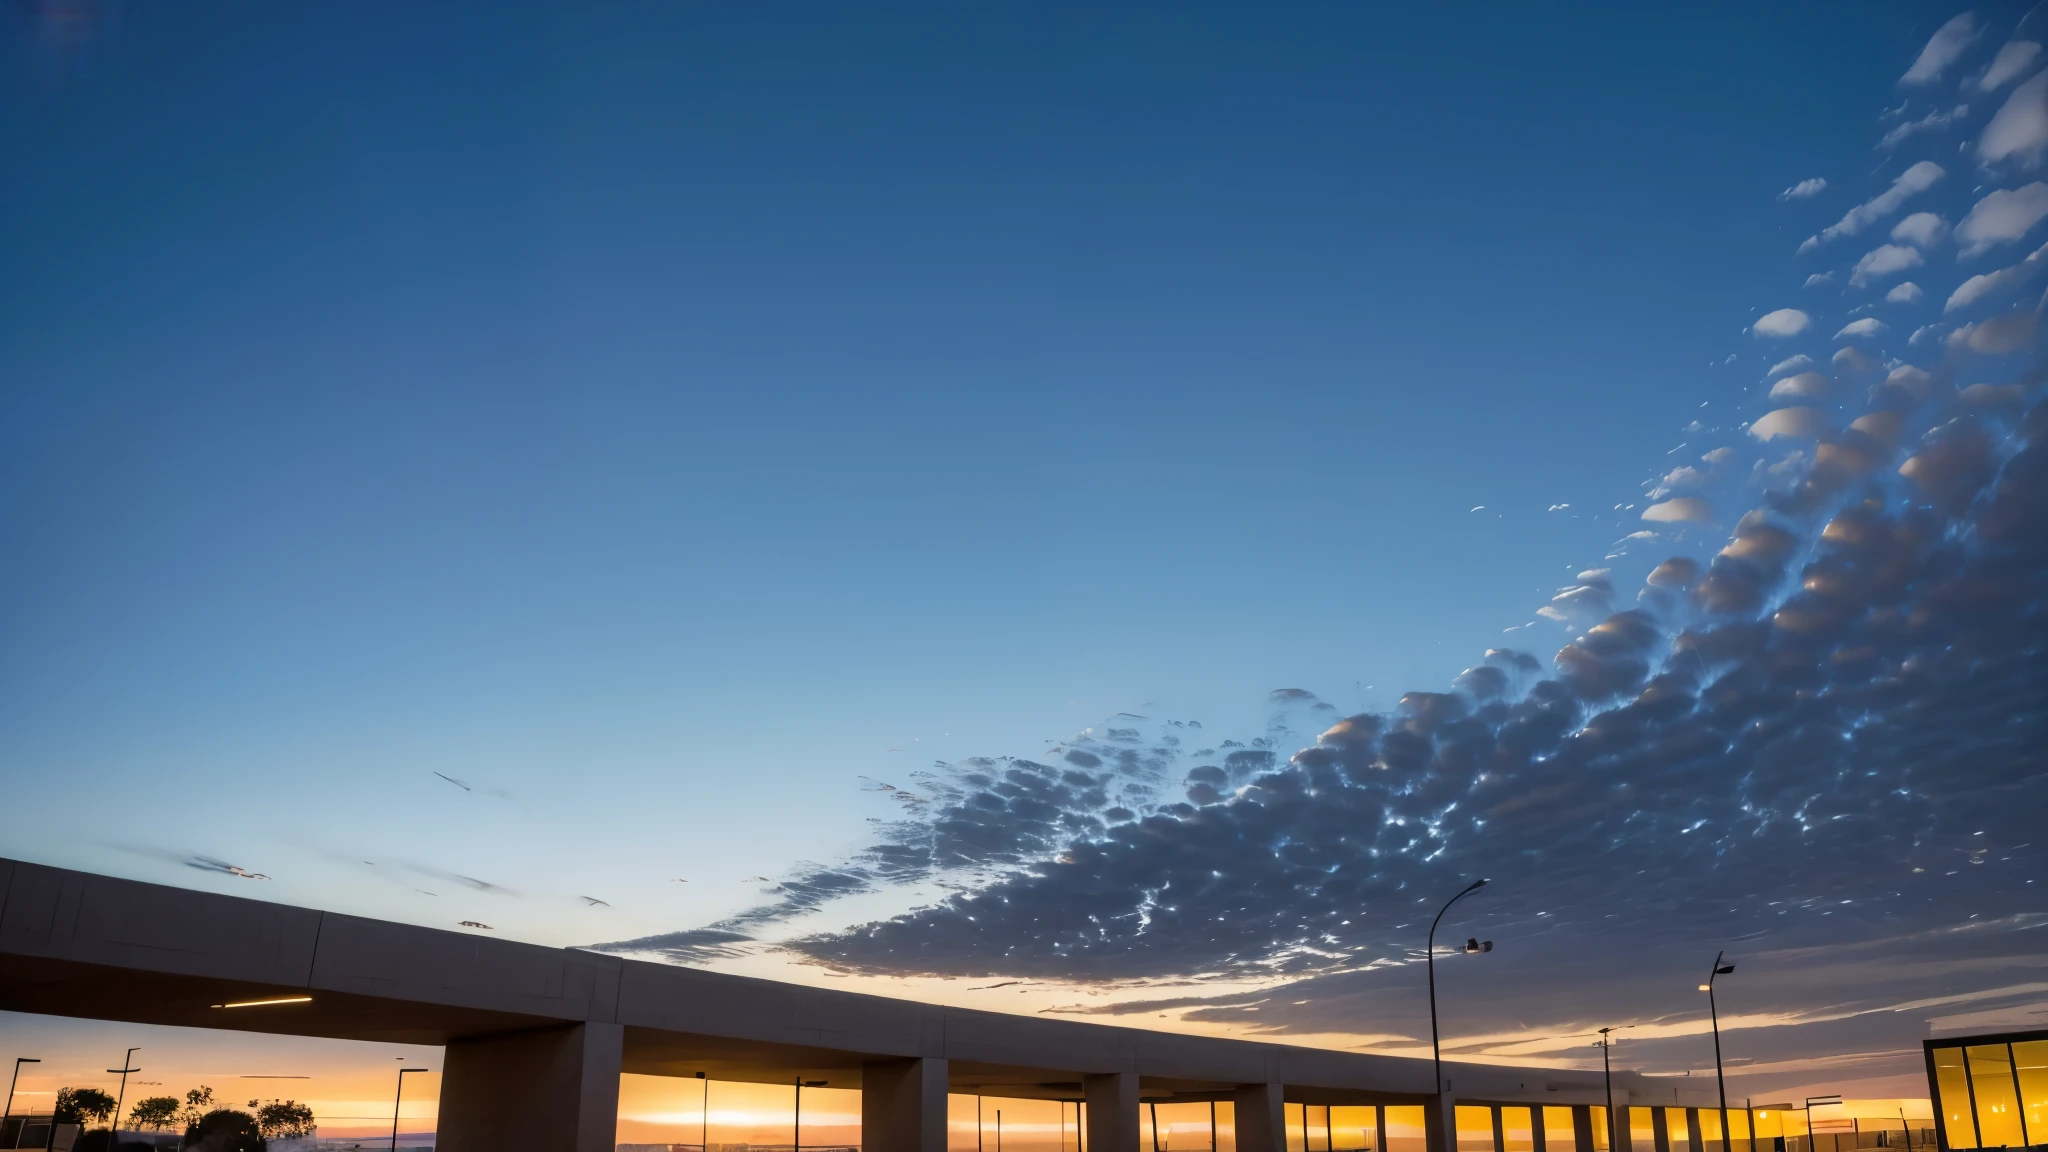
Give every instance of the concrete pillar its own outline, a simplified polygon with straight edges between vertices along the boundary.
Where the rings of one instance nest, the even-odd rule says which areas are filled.
[[[439,1152],[613,1152],[616,1146],[617,1108],[623,1049],[622,1025],[592,1022],[452,1040],[445,1048],[437,1134]]]
[[[1240,1084],[1233,1090],[1233,1100],[1237,1152],[1288,1152],[1283,1085],[1276,1083]]]
[[[1529,1109],[1532,1121],[1531,1136],[1533,1152],[1548,1152],[1546,1126],[1545,1105],[1531,1105]],[[1558,1152],[1565,1152],[1562,1148]]]
[[[1591,1106],[1579,1105],[1572,1107],[1572,1112],[1575,1152],[1596,1152],[1595,1133]]]
[[[1140,1121],[1139,1078],[1135,1072],[1084,1075],[1083,1083],[1086,1112],[1086,1145],[1090,1152],[1140,1152]]]
[[[869,1062],[862,1067],[862,1145],[864,1152],[946,1152],[948,1075],[945,1059],[928,1058]]]
[[[1687,1108],[1685,1112],[1689,1131],[1688,1136],[1688,1146],[1691,1152],[1704,1152],[1702,1135],[1699,1118],[1699,1108]],[[1727,1152],[1724,1133],[1722,1152]]]
[[[1618,1090],[1613,1093],[1613,1103],[1608,1113],[1610,1149],[1614,1152],[1633,1152],[1630,1096],[1626,1090]]]
[[[1651,1107],[1652,1130],[1655,1152],[1673,1152],[1668,1125],[1668,1113],[1661,1107]]]
[[[1425,1101],[1425,1132],[1427,1152],[1456,1152],[1457,1142],[1456,1115],[1456,1098],[1450,1090],[1444,1090],[1435,1097]]]

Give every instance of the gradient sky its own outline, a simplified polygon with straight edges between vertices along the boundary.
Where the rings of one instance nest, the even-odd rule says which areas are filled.
[[[1422,909],[1481,873],[1497,880],[1457,915],[1500,950],[1449,973],[1469,1056],[1585,1064],[1590,1028],[1634,1021],[1634,1066],[1676,1073],[1710,1067],[1694,982],[1718,948],[1742,957],[1731,1048],[1760,1091],[1816,1084],[1909,1088],[1929,1019],[2042,1015],[2044,645],[2039,341],[2048,18],[2021,5],[1231,9],[1220,6],[655,7],[184,7],[59,0],[7,8],[0,90],[0,753],[8,856],[367,915],[1015,1010],[1101,1013],[1161,1026],[1413,1051]]]

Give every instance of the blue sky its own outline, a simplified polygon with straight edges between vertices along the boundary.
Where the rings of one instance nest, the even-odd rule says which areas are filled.
[[[721,921],[863,856],[903,809],[862,777],[904,788],[918,768],[971,798],[972,757],[1092,755],[1120,714],[1270,741],[1280,764],[1331,719],[1268,693],[1300,687],[1341,715],[1399,715],[1404,691],[1442,692],[1496,644],[1551,658],[1676,551],[1710,559],[1751,501],[1806,474],[1745,432],[1788,355],[1833,367],[1840,424],[1857,414],[1849,377],[1916,362],[1949,387],[2019,383],[2021,400],[1979,411],[2003,461],[2019,451],[2028,348],[1979,367],[1941,303],[1968,274],[2012,266],[2041,240],[2024,227],[1964,260],[1948,236],[1986,195],[2033,181],[2040,149],[1984,155],[1979,141],[2037,65],[1983,84],[2027,9],[1980,5],[1927,76],[1903,80],[1955,6],[1842,4],[1737,10],[1052,7],[605,10],[92,7],[75,23],[10,10],[0,152],[0,470],[0,767],[13,811],[0,850],[46,862],[562,944],[648,939]],[[1887,237],[1925,292],[1864,369],[1830,360],[1833,334],[1897,274],[1853,271]],[[1711,478],[1713,510],[1618,551],[1670,470],[1725,442],[1750,454]],[[924,873],[803,921],[827,935],[943,894]],[[1810,253],[1797,249],[1925,159],[1946,176]],[[808,951],[886,983],[977,971],[826,945]],[[976,891],[998,871],[1067,850],[1038,835],[950,881]],[[1836,485],[1784,519],[1802,543],[1860,492]],[[1137,816],[1176,802],[1198,741],[1151,777]],[[1158,965],[1074,971],[1083,983],[1189,976]],[[1891,477],[1879,503],[1902,517],[1930,497]],[[1984,916],[2038,910],[2038,899],[1997,885]],[[2039,760],[1987,782],[2039,797]],[[1810,320],[1782,339],[1750,325],[1786,307]],[[1915,393],[1914,434],[1956,416]],[[2013,696],[2040,670],[2014,638]],[[1939,217],[1917,240],[1890,231],[1916,209]],[[200,857],[265,874],[261,885],[192,865]],[[961,939],[968,952],[1005,955],[1019,940]],[[1974,532],[1973,488],[1945,515]]]

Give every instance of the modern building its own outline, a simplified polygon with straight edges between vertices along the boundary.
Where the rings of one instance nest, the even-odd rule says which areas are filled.
[[[1931,1038],[1923,1042],[1930,1096],[1934,1103],[1938,1139],[1943,1150],[2018,1148],[2048,1145],[2048,1029]]]
[[[442,1046],[437,1145],[441,1152],[616,1152],[622,1074],[857,1089],[863,1152],[948,1152],[948,1097],[959,1093],[1060,1102],[1074,1110],[1078,1152],[1286,1152],[1774,1152],[1772,1143],[1749,1141],[1750,1116],[1729,1110],[1734,1140],[1723,1142],[1709,1082],[1615,1071],[1611,1098],[1601,1072],[1446,1062],[1438,1085],[1430,1061],[987,1012],[742,977],[173,888],[0,859],[0,1010],[157,1024]],[[1168,1131],[1158,1115],[1177,1106],[1229,1117],[1228,1149],[1198,1123]],[[1608,1130],[1608,1101],[1629,1119]]]

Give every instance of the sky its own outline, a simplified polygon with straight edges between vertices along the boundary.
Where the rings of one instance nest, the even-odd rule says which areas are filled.
[[[52,0],[6,8],[0,95],[0,773],[9,857],[459,930],[968,1005],[1391,1052],[1422,1051],[1421,936],[1437,903],[1487,875],[1445,927],[1498,945],[1445,966],[1447,1053],[1588,1067],[1592,1029],[1623,1023],[1628,1066],[1677,1075],[1712,1069],[1697,979],[1720,949],[1738,961],[1720,1003],[1731,1072],[1756,1089],[1912,1094],[1929,1025],[2048,1014],[2038,811],[2047,810],[2040,312],[2048,262],[2048,15],[2018,4],[1254,10],[1210,5],[895,7],[210,7]],[[7,1017],[7,1031],[55,1050],[102,1026]]]

